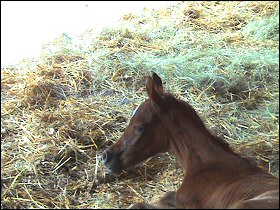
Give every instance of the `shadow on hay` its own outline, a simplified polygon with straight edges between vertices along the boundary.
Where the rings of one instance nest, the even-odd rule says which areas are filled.
[[[106,173],[105,176],[100,176],[96,182],[93,182],[92,188],[91,189],[91,193],[97,193],[98,188],[100,185],[107,184],[118,183],[130,181],[141,183],[145,182],[153,181],[161,179],[161,178],[167,170],[170,171],[174,171],[178,172],[181,171],[181,170],[178,164],[174,158],[169,156],[168,154],[158,154],[148,160],[144,163],[138,165],[138,166],[131,168],[127,169],[122,173],[118,176],[113,175],[109,173]]]

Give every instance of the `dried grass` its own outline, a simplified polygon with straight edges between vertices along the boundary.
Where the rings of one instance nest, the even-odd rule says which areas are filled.
[[[176,190],[180,183],[183,175],[174,158],[166,154],[157,155],[119,177],[110,177],[100,161],[100,153],[119,138],[127,123],[133,110],[146,98],[145,88],[145,76],[155,70],[163,79],[166,87],[177,96],[193,105],[211,130],[229,142],[236,151],[253,158],[259,165],[279,177],[279,91],[278,87],[279,77],[279,31],[279,2],[185,2],[178,5],[155,11],[146,9],[138,14],[129,14],[123,17],[119,27],[104,29],[99,35],[93,30],[87,31],[79,37],[77,42],[64,34],[59,38],[42,49],[41,59],[37,61],[27,60],[1,70],[1,208],[126,208],[139,201],[155,202],[165,191]]]

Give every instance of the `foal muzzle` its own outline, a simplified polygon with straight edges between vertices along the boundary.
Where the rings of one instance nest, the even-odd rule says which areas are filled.
[[[122,165],[122,161],[120,157],[120,154],[122,153],[115,153],[113,149],[111,148],[110,148],[106,150],[102,153],[102,159],[103,163],[109,171],[111,173],[115,175],[120,175],[122,173],[123,169]]]

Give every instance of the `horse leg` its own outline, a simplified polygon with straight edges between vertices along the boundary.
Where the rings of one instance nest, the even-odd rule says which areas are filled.
[[[169,191],[171,192],[167,192],[159,201],[159,206],[163,208],[176,208],[176,191]]]
[[[141,203],[137,203],[131,206],[130,209],[158,209],[158,207],[154,206],[144,202],[139,202]]]
[[[158,208],[167,209],[172,209],[176,208],[176,193],[175,191],[171,191],[169,192],[168,192],[158,201],[159,207],[143,202],[137,203],[131,206],[130,209],[160,209]]]

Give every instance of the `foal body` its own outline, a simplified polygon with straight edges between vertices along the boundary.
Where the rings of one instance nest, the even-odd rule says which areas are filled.
[[[179,103],[176,109],[178,113],[173,113],[173,116],[177,123],[171,123],[165,129],[169,136],[168,140],[169,147],[168,152],[175,155],[180,164],[183,168],[185,172],[183,182],[176,194],[177,207],[186,208],[229,208],[238,207],[242,208],[252,204],[252,208],[258,208],[252,203],[257,203],[255,200],[247,201],[263,193],[270,191],[273,198],[267,202],[267,207],[275,205],[275,209],[279,206],[278,199],[279,195],[275,198],[275,190],[279,190],[279,180],[274,177],[263,170],[252,164],[247,160],[234,153],[226,143],[211,134],[200,120],[195,121],[190,119],[197,117],[194,111],[189,112],[192,108],[183,102],[178,101]],[[185,111],[187,106],[188,111]]]
[[[182,184],[176,192],[169,192],[159,202],[161,207],[172,208],[279,208],[279,180],[270,174],[258,167],[252,164],[246,159],[241,157],[232,151],[226,142],[218,138],[211,134],[193,108],[187,103],[177,99],[169,93],[164,93],[161,79],[154,73],[152,78],[148,76],[146,85],[149,98],[141,105],[131,119],[122,137],[113,145],[104,152],[104,162],[106,166],[112,173],[119,174],[124,169],[131,167],[156,154],[162,152],[168,152],[174,155],[184,170],[184,178]],[[139,203],[132,206],[135,208],[155,208],[157,207],[144,203]]]

